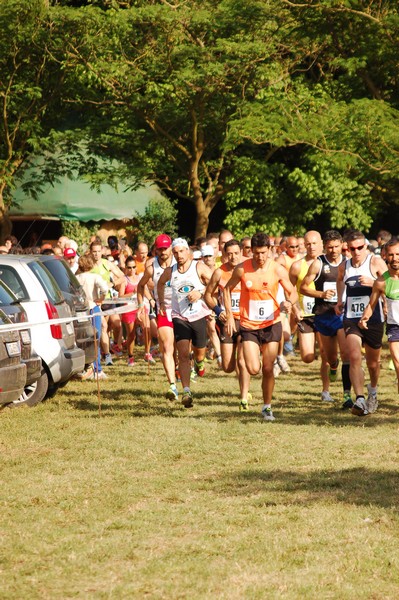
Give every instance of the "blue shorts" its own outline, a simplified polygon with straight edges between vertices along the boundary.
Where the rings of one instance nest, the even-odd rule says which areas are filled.
[[[328,337],[332,337],[336,335],[338,330],[343,328],[343,315],[339,316],[330,312],[319,315],[315,315],[315,326],[317,331],[322,335]]]

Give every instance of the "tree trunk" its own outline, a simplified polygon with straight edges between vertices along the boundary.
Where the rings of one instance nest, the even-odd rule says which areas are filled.
[[[210,212],[205,205],[203,199],[196,201],[195,205],[196,209],[196,218],[195,235],[195,239],[206,236],[209,224],[209,214]]]
[[[11,234],[12,228],[12,224],[10,219],[8,215],[8,209],[5,207],[3,199],[0,193],[0,244],[4,244],[5,237]]]

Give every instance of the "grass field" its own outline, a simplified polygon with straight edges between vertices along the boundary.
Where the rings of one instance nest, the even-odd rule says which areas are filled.
[[[388,370],[387,353],[384,349],[378,412],[365,418],[354,417],[320,401],[319,363],[304,367],[296,357],[291,361],[292,373],[278,377],[275,392],[275,423],[261,421],[260,378],[254,378],[251,387],[254,398],[249,413],[239,413],[236,378],[218,372],[215,362],[208,366],[206,377],[194,384],[195,406],[190,411],[164,400],[165,381],[160,363],[149,371],[142,360],[130,371],[122,358],[106,371],[111,376],[102,384],[100,417],[95,382],[71,382],[52,399],[33,409],[2,410],[1,433],[0,599],[139,598],[210,598],[233,599],[284,598],[395,599],[399,598],[399,407],[394,374]],[[333,395],[340,399],[340,382],[332,384]]]

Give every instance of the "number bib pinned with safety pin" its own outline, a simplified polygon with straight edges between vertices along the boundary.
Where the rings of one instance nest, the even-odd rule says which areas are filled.
[[[362,315],[370,300],[370,296],[354,296],[347,298],[347,305],[346,314],[347,318],[352,319],[360,319]]]
[[[273,321],[275,317],[274,312],[274,304],[273,300],[269,299],[265,300],[257,300],[249,299],[249,319],[252,321],[260,321],[258,322],[267,321]]]

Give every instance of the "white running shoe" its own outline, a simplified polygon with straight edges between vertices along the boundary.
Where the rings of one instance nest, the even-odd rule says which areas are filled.
[[[262,409],[262,415],[264,420],[270,422],[275,421],[275,418],[272,411],[270,407],[268,407],[264,406]]]
[[[273,370],[273,374],[275,378],[277,378],[281,372],[281,369],[276,359],[274,363]]]
[[[277,363],[280,368],[281,372],[286,373],[290,372],[292,370],[291,369],[286,359],[283,355],[278,355],[277,358]]]
[[[356,415],[357,416],[365,416],[369,413],[367,405],[364,397],[358,397],[351,410],[352,414]]]
[[[334,402],[334,400],[331,396],[329,392],[330,391],[322,391],[321,398],[323,402],[327,402],[332,403]]]

